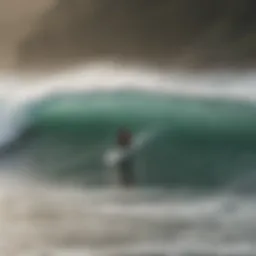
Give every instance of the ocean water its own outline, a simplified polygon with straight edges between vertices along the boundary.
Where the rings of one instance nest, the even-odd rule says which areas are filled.
[[[164,255],[169,256],[256,255],[255,194],[256,118],[255,91],[253,87],[254,76],[250,74],[211,74],[198,76],[178,73],[171,75],[150,72],[95,67],[39,79],[32,79],[6,74],[1,77],[1,91],[0,161],[0,255]],[[115,170],[107,165],[105,159],[108,152],[115,148],[115,134],[119,127],[128,127],[134,134],[134,154],[136,185],[134,189],[124,189],[111,178]]]

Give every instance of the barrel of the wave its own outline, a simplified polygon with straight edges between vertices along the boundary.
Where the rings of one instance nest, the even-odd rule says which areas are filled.
[[[118,185],[124,187],[128,188],[132,187],[135,183],[134,162],[134,157],[132,151],[132,133],[127,129],[121,128],[123,129],[119,129],[116,135],[116,139],[114,149],[109,150],[106,155],[105,157],[105,161],[110,169],[113,171],[111,172],[116,172],[115,175],[117,178]]]

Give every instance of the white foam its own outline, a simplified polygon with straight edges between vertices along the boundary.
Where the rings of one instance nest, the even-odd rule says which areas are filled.
[[[3,94],[11,96],[14,98],[29,100],[28,99],[59,91],[64,92],[79,90],[85,91],[114,90],[128,89],[133,90],[142,90],[160,92],[178,93],[190,95],[197,95],[207,97],[229,97],[251,99],[255,99],[256,93],[256,89],[254,83],[256,77],[254,72],[248,73],[226,73],[220,72],[216,73],[197,74],[181,72],[165,72],[157,70],[138,67],[117,66],[111,63],[101,63],[83,67],[78,67],[62,73],[60,72],[55,74],[42,77],[38,77],[20,76],[10,73],[0,77],[0,87],[3,83]]]
[[[175,196],[170,193],[164,200],[161,196],[157,197],[154,191],[141,193],[140,191],[131,191],[77,188],[71,186],[49,183],[22,176],[6,176],[0,175],[0,255],[24,255],[86,255],[112,255],[129,254],[133,255],[150,254],[185,255],[192,253],[199,255],[252,255],[256,251],[254,234],[256,227],[253,219],[256,209],[253,201],[237,198],[238,210],[230,213],[219,212],[223,197],[219,196],[193,196],[183,195]]]
[[[0,102],[2,101],[0,113],[0,145],[2,145],[15,138],[15,137],[26,124],[25,114],[22,112],[26,106],[52,93],[65,92],[82,91],[86,92],[91,91],[132,90],[138,90],[149,91],[157,93],[167,93],[206,97],[216,97],[240,99],[245,99],[249,101],[254,101],[256,97],[256,88],[254,85],[255,77],[254,73],[233,74],[215,73],[210,73],[203,75],[193,74],[178,72],[169,73],[156,70],[137,67],[128,67],[115,65],[111,63],[95,64],[84,67],[78,67],[71,70],[56,74],[42,77],[25,76],[9,72],[0,75]]]

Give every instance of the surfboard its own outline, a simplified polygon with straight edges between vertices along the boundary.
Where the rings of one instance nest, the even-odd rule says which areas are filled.
[[[122,150],[114,148],[113,148],[111,149],[110,149],[105,153],[104,158],[104,162],[106,166],[111,168],[117,165],[117,164],[121,159],[123,154]]]
[[[119,182],[118,171],[118,164],[122,158],[124,151],[119,148],[114,148],[107,150],[103,158],[105,166],[106,166],[106,177],[107,183],[108,183],[115,186],[120,186]]]

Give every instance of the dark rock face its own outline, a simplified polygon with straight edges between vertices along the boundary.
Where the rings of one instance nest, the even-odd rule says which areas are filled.
[[[24,67],[69,65],[80,62],[86,62],[99,59],[112,59],[127,62],[143,62],[154,65],[162,65],[182,67],[195,67],[199,68],[208,67],[254,67],[256,56],[256,0],[136,0],[61,0],[52,10],[43,17],[37,30],[24,40],[19,49],[19,64]]]

